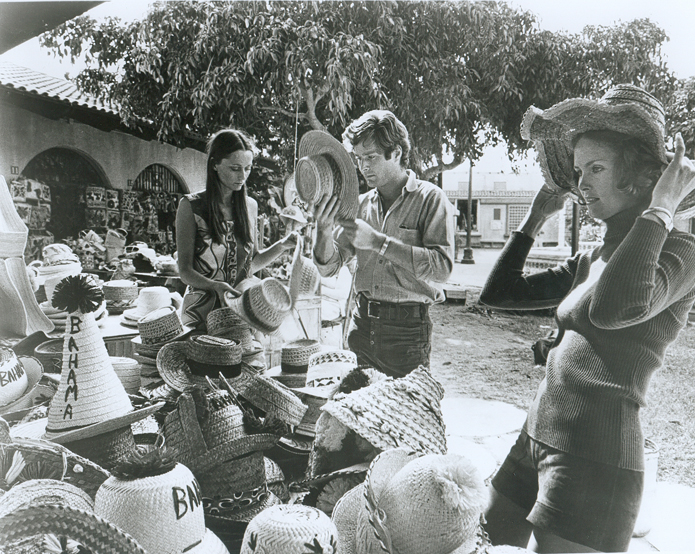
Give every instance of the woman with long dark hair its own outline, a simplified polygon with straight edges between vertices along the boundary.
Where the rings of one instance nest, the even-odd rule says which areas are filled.
[[[208,143],[206,190],[184,196],[179,205],[176,221],[179,275],[187,287],[182,308],[182,323],[205,332],[207,313],[224,305],[223,296],[226,291],[238,297],[239,293],[234,286],[269,264],[284,252],[295,247],[297,240],[296,234],[290,234],[264,250],[258,251],[255,225],[258,215],[257,201],[248,197],[245,184],[251,171],[256,148],[251,138],[242,130],[226,129],[213,134]]]

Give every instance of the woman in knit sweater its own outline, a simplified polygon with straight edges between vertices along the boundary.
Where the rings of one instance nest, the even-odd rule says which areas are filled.
[[[481,302],[491,307],[514,309],[557,308],[558,337],[549,353],[546,372],[519,437],[494,479],[485,526],[493,544],[509,544],[526,547],[533,533],[532,548],[542,552],[626,551],[641,504],[644,469],[644,440],[639,419],[650,377],[663,363],[665,350],[685,325],[695,297],[695,236],[673,229],[673,216],[684,197],[695,188],[695,167],[684,155],[684,140],[677,134],[674,155],[665,154],[663,108],[653,96],[632,85],[618,85],[598,101],[573,98],[542,112],[531,107],[522,124],[522,134],[535,142],[546,181],[537,194],[526,217],[505,246],[482,291]],[[523,274],[526,257],[544,223],[561,209],[569,194],[586,205],[591,216],[606,223],[603,245],[592,251],[580,253],[553,269],[531,275]]]

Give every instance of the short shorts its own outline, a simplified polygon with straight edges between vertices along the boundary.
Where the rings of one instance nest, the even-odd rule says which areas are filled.
[[[627,550],[640,508],[645,474],[641,471],[629,470],[593,461],[565,453],[534,440],[522,431],[507,457],[493,479],[492,484],[498,492],[528,512],[527,520],[536,527],[570,541],[578,543],[603,552],[623,552]]]

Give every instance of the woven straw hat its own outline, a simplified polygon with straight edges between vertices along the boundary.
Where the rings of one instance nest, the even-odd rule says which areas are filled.
[[[127,357],[120,357],[110,356],[110,360],[115,372],[122,384],[127,394],[136,394],[139,390],[141,385],[140,364],[134,359]]]
[[[268,554],[272,553],[293,554],[304,554],[308,552],[314,552],[324,554],[334,554],[338,547],[338,531],[328,516],[315,508],[297,504],[276,506],[263,511],[250,522],[245,532],[240,554]]]
[[[297,299],[306,296],[311,296],[315,294],[320,283],[320,275],[318,269],[312,261],[302,255],[303,247],[303,240],[300,234],[295,248],[291,268],[289,287],[292,306],[296,303]]]
[[[324,193],[338,197],[340,205],[337,218],[354,220],[357,214],[358,204],[358,191],[359,187],[355,166],[343,145],[327,132],[316,130],[312,130],[304,134],[300,140],[299,151],[295,174],[297,191],[300,198],[306,203],[315,205]]]
[[[24,386],[13,400],[0,405],[0,415],[21,410],[32,407],[36,398],[47,391],[45,387],[41,387],[39,383],[44,373],[43,366],[39,360],[30,356],[16,356],[12,350],[0,346],[0,388],[6,388],[2,386],[3,381],[7,387],[17,383]],[[22,373],[20,378],[13,381],[13,377],[18,377]]]
[[[267,278],[244,290],[240,296],[235,298],[229,293],[225,293],[225,299],[227,306],[231,308],[245,321],[252,327],[266,333],[273,333],[278,329],[291,310],[292,304],[288,290],[275,278]]]
[[[238,522],[248,522],[259,513],[272,506],[281,504],[280,499],[268,489],[265,469],[266,465],[262,451],[255,451],[238,458],[226,461],[201,475],[199,477],[206,517],[213,518],[220,524],[222,520]]]
[[[406,445],[417,452],[442,454],[446,453],[445,426],[440,404],[444,391],[442,385],[434,379],[426,367],[421,366],[404,377],[396,379],[390,378],[383,379],[348,394],[338,393],[320,409],[329,414],[377,448],[386,450]]]
[[[232,308],[227,307],[223,307],[211,311],[207,317],[207,330],[210,335],[229,339],[239,343],[243,347],[243,356],[251,356],[257,354],[262,351],[258,342],[254,341],[250,325],[237,314]]]
[[[191,333],[192,329],[182,324],[179,314],[173,306],[167,306],[152,311],[137,321],[139,335],[131,340],[133,344],[135,351],[143,355],[152,356],[156,357],[157,353],[166,343],[182,339]]]
[[[665,111],[659,100],[645,90],[630,84],[620,84],[612,87],[598,100],[579,98],[567,99],[543,111],[531,105],[524,116],[521,125],[521,134],[524,139],[533,141],[545,181],[549,186],[571,191],[582,202],[582,197],[577,188],[574,173],[572,141],[579,135],[589,131],[611,130],[641,140],[660,161],[668,163],[665,144]],[[680,204],[678,213],[695,205],[695,199],[689,196]]]
[[[206,377],[217,378],[220,373],[228,377],[235,377],[240,374],[242,365],[242,348],[237,342],[219,337],[215,337],[208,335],[197,335],[186,341],[169,343],[163,346],[157,355],[156,361],[158,370],[162,378],[169,386],[181,392],[192,390],[196,386],[208,387],[208,383]]]
[[[139,290],[136,282],[128,280],[122,279],[118,280],[108,281],[103,284],[102,287],[107,304],[115,302],[134,302],[138,297]]]
[[[138,320],[157,309],[172,305],[172,297],[170,292],[166,287],[160,286],[153,286],[140,289],[136,303],[136,307],[123,311],[123,319],[132,324],[137,324]]]
[[[0,498],[0,518],[19,509],[38,505],[49,504],[66,506],[83,510],[89,512],[93,510],[94,500],[83,490],[69,483],[54,479],[37,478],[29,480],[16,484]]]
[[[480,520],[487,496],[485,485],[474,466],[468,459],[454,454],[417,456],[403,449],[392,449],[381,454],[373,461],[364,483],[351,491],[337,503],[332,517],[341,538],[340,554],[370,554],[384,551],[393,554],[419,554],[426,551],[435,554],[468,554],[475,550]]]
[[[57,266],[75,262],[79,262],[79,258],[68,245],[61,243],[48,244],[42,248],[42,259],[45,266]]]
[[[127,479],[111,476],[102,484],[96,495],[94,512],[112,523],[120,529],[132,536],[150,553],[223,554],[228,554],[228,550],[215,534],[206,528],[200,488],[194,476],[188,468],[179,463],[170,470],[162,474],[133,479]]]
[[[300,339],[283,345],[281,353],[281,365],[269,369],[266,373],[267,376],[272,378],[292,389],[306,386],[306,376],[309,358],[314,354],[320,351],[321,347],[318,341],[310,339]]]
[[[190,468],[198,478],[214,468],[231,459],[240,457],[251,452],[269,449],[277,442],[279,437],[268,433],[249,434],[245,431],[242,411],[235,403],[232,396],[226,391],[217,390],[207,394],[209,412],[206,419],[199,420],[194,399],[189,392],[181,394],[177,400],[175,409],[166,416],[164,426],[164,434],[167,446],[176,452],[176,460]]]
[[[241,374],[232,380],[220,379],[224,384],[269,416],[273,416],[290,425],[295,426],[299,424],[307,410],[307,406],[286,386],[267,376],[254,374],[242,368]]]
[[[327,399],[333,397],[341,381],[348,373],[357,367],[357,360],[356,355],[353,351],[338,349],[332,349],[319,352],[311,356],[308,363],[306,382],[306,386],[295,390],[295,392]]]

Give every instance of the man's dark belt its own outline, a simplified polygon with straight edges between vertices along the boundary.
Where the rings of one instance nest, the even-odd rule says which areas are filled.
[[[428,313],[428,305],[423,303],[394,303],[382,301],[369,300],[363,293],[358,293],[356,299],[359,312],[362,317],[367,317],[384,320],[402,320],[413,319],[420,320],[425,318]]]

